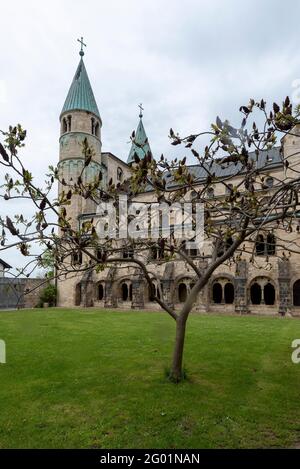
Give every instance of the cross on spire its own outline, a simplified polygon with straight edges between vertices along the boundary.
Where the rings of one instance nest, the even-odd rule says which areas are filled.
[[[87,47],[86,46],[86,45],[83,41],[83,37],[80,38],[82,39],[77,39],[77,40],[81,45],[81,49],[79,53],[79,54],[82,58],[84,55],[83,46]]]
[[[142,118],[143,116],[142,111],[145,109],[142,107],[142,103],[141,103],[137,106],[140,108],[140,112],[139,117]]]

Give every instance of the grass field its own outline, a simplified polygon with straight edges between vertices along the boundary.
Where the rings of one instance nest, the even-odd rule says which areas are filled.
[[[151,448],[294,447],[300,443],[300,366],[291,362],[291,341],[300,337],[300,320],[247,316],[194,315],[190,318],[187,334],[185,362],[189,380],[176,386],[166,380],[164,370],[170,363],[174,334],[174,323],[165,313],[127,312],[114,312],[90,310],[55,310],[0,312],[0,338],[7,342],[7,365],[0,364],[0,448]]]

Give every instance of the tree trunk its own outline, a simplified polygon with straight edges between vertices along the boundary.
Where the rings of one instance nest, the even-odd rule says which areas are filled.
[[[171,380],[177,383],[182,380],[183,376],[183,370],[182,366],[183,362],[183,356],[185,336],[186,326],[186,321],[179,317],[176,322],[176,335],[172,366],[170,373],[170,380]]]

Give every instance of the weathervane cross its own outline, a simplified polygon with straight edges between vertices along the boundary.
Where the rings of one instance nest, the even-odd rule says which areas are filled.
[[[86,46],[86,45],[83,41],[83,37],[80,38],[82,39],[77,39],[77,40],[81,45],[81,49],[79,53],[81,57],[82,56],[84,55],[83,46],[87,47]]]
[[[141,103],[137,106],[140,108],[140,112],[139,117],[142,118],[143,116],[142,111],[145,109],[142,107],[142,103]]]

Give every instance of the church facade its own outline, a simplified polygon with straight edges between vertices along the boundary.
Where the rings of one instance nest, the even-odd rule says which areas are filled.
[[[230,265],[221,265],[215,272],[209,283],[200,294],[194,306],[194,310],[200,312],[214,312],[267,314],[290,313],[294,315],[300,314],[300,255],[295,254],[292,261],[286,256],[278,256],[278,248],[276,244],[276,229],[261,235],[256,246],[256,262],[251,264],[247,258]],[[139,151],[139,147],[131,148],[127,162],[108,152],[102,152],[102,138],[101,134],[102,122],[98,108],[83,60],[83,51],[80,52],[81,58],[62,110],[60,117],[60,139],[59,170],[65,180],[76,180],[81,173],[84,166],[84,159],[82,153],[82,143],[85,138],[94,150],[94,154],[85,174],[86,180],[93,179],[101,171],[104,188],[110,179],[116,184],[130,177],[134,153]],[[91,271],[59,278],[58,283],[58,306],[67,307],[79,306],[88,307],[135,309],[161,309],[156,303],[152,302],[148,285],[139,269],[129,263],[119,269],[115,264],[98,273]],[[157,295],[176,308],[180,308],[196,280],[191,267],[180,258],[166,263],[150,252],[146,264],[153,277],[153,287]],[[268,152],[263,152],[260,156],[262,166],[266,165],[266,179],[270,192],[274,181],[288,177],[280,149],[275,148]],[[98,209],[92,201],[75,196],[67,210],[75,229],[85,217],[92,217]],[[300,148],[300,139],[288,135],[284,143],[284,154],[291,155]],[[150,148],[140,113],[138,126],[136,132],[136,141]],[[194,252],[194,260],[200,270],[204,268],[207,261]],[[216,184],[214,190],[214,196],[221,196],[225,186]],[[140,195],[141,201],[151,200],[151,191]],[[190,172],[200,171],[199,167],[191,165]],[[293,236],[287,233],[287,239]],[[64,190],[60,184],[59,191]],[[128,252],[124,252],[124,256],[128,256]]]

